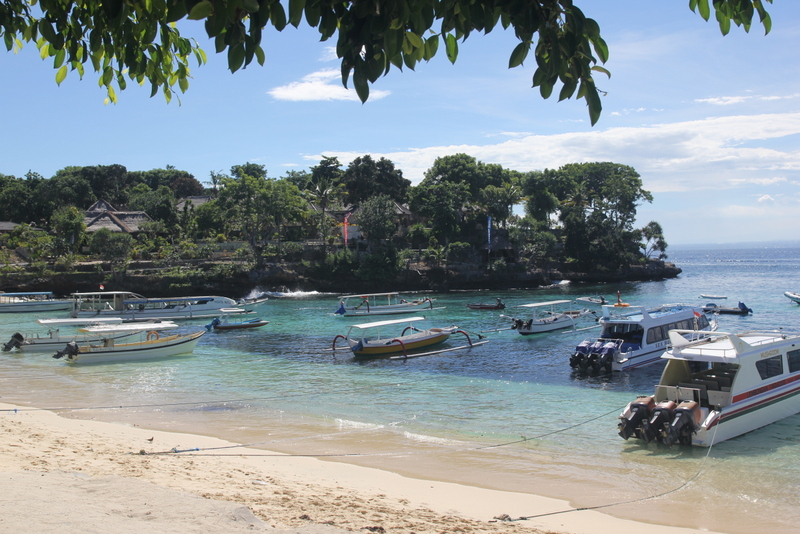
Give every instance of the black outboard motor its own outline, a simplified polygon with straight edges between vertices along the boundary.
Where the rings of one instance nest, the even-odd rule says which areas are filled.
[[[655,404],[653,396],[639,396],[635,401],[631,403],[629,415],[620,417],[620,422],[618,425],[619,430],[618,434],[626,440],[635,433],[636,429],[640,427],[642,423],[647,421]]]
[[[514,318],[516,319],[512,319],[512,327],[510,328],[517,330],[523,326],[524,322],[522,319]]]
[[[24,336],[18,332],[13,334],[11,338],[8,342],[4,344],[2,351],[7,352],[15,348],[20,348],[24,340]]]
[[[569,363],[572,368],[578,367],[581,363],[588,355],[590,351],[591,342],[589,340],[585,340],[576,347],[574,354],[570,358]]]
[[[749,314],[753,313],[753,310],[745,305],[743,302],[739,302],[738,307],[741,310],[742,314]]]
[[[695,401],[682,401],[675,410],[672,422],[669,427],[665,428],[665,432],[662,439],[667,446],[677,442],[684,445],[691,445],[691,436],[695,431],[700,422],[700,405]]]
[[[70,359],[75,356],[79,354],[79,348],[77,343],[73,342],[69,342],[62,350],[56,352],[53,356],[56,360],[66,356]]]
[[[674,401],[668,400],[659,402],[653,410],[650,419],[643,422],[640,428],[636,430],[636,436],[648,443],[661,438],[661,431],[664,427],[669,425],[673,418],[673,413],[677,405]]]

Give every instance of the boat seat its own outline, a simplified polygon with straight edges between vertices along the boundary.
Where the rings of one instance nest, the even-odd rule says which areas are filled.
[[[731,377],[723,375],[718,375],[707,375],[706,378],[711,379],[718,383],[720,389],[725,388],[730,389],[732,382]]]
[[[689,399],[686,395],[687,391],[682,392],[680,396],[680,400],[699,400],[702,404],[703,402],[708,403],[708,395],[707,388],[705,384],[700,384],[692,382],[685,383],[679,383],[677,387],[686,390],[698,390],[697,396],[699,396],[699,399],[695,398],[693,392],[689,395]]]
[[[720,387],[719,383],[715,380],[710,378],[711,377],[707,377],[703,379],[698,379],[692,380],[692,382],[701,385],[705,385],[707,390],[719,391]]]

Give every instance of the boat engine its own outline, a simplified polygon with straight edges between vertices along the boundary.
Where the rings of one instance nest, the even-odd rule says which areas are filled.
[[[612,370],[612,363],[617,350],[617,345],[613,342],[606,342],[597,352],[597,358],[591,363],[594,369],[599,372],[602,368],[609,372]]]
[[[667,445],[671,445],[677,442],[684,445],[691,445],[691,437],[700,424],[701,412],[700,405],[695,401],[682,401],[674,411],[673,420],[669,426],[664,428],[663,435],[663,442]]]
[[[56,352],[52,357],[56,359],[59,359],[65,356],[70,359],[79,354],[79,349],[78,344],[74,342],[68,342],[64,349]]]
[[[4,345],[2,350],[5,352],[9,351],[15,348],[20,348],[22,343],[24,340],[24,336],[18,332],[13,334],[10,340],[6,343]]]
[[[662,428],[669,425],[673,418],[673,413],[677,406],[676,402],[669,400],[659,402],[652,411],[650,419],[643,422],[640,428],[636,429],[636,433],[637,437],[648,443],[660,438]]]
[[[654,397],[650,396],[639,396],[636,400],[631,403],[626,411],[620,417],[620,421],[618,425],[619,430],[618,434],[626,440],[645,422],[649,419],[651,412],[655,405]]]
[[[585,367],[580,363],[588,356],[592,342],[585,340],[576,347],[574,354],[570,358],[569,363],[572,368],[579,367],[577,366]]]
[[[524,321],[521,319],[516,318],[512,319],[512,325],[511,329],[518,330],[524,326]]]

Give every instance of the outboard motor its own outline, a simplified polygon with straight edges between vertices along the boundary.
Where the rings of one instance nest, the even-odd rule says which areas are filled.
[[[669,400],[659,402],[652,411],[649,421],[645,420],[642,424],[640,428],[636,430],[637,437],[648,443],[660,438],[662,428],[669,425],[673,418],[673,413],[677,406],[676,402]]]
[[[13,334],[11,338],[8,342],[4,344],[2,351],[7,352],[15,348],[20,348],[22,343],[24,340],[24,336],[18,332]]]
[[[742,312],[744,314],[748,314],[753,313],[753,310],[745,305],[743,302],[739,302],[738,307]]]
[[[585,340],[576,347],[574,354],[570,358],[569,364],[573,368],[578,367],[581,363],[588,355],[590,351],[591,342],[589,340]]]
[[[701,412],[699,404],[695,401],[682,401],[675,410],[672,422],[665,430],[664,435],[664,444],[671,445],[676,442],[686,445],[691,445],[691,437],[700,423]]]
[[[345,308],[344,303],[345,302],[341,301],[340,302],[339,308],[333,313],[336,314],[345,315],[346,311]]]
[[[512,320],[512,325],[511,329],[518,330],[524,325],[524,321],[521,319],[515,318],[513,319]]]
[[[65,356],[70,359],[79,354],[79,348],[77,343],[73,342],[69,342],[62,350],[56,352],[52,358],[59,359]]]
[[[219,318],[214,318],[209,324],[205,325],[205,328],[210,332],[217,325],[221,322]]]
[[[605,343],[604,341],[599,340],[592,344],[589,350],[589,354],[583,361],[581,367],[585,370],[589,368],[597,369],[598,367],[597,361],[600,359],[600,354]]]
[[[650,417],[651,411],[655,406],[655,402],[653,396],[639,396],[635,401],[630,404],[629,410],[626,410],[627,415],[623,414],[618,425],[619,430],[618,434],[626,440],[635,433],[636,429],[640,427],[642,423],[647,421]]]
[[[606,370],[610,372],[612,369],[612,364],[614,356],[617,351],[617,345],[613,342],[608,342],[603,345],[601,349],[597,351],[598,357],[593,364],[594,369],[599,372],[602,367]]]

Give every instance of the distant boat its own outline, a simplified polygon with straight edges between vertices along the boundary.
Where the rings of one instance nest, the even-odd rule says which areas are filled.
[[[68,310],[72,309],[72,300],[68,299],[57,299],[52,292],[14,292],[10,293],[0,292],[0,313],[37,312],[43,312],[64,310]]]
[[[564,310],[563,306],[573,301],[567,300],[556,300],[522,305],[519,308],[529,308],[532,312],[532,317],[527,320],[513,317],[501,316],[511,318],[512,322],[511,328],[524,336],[575,327],[575,319],[595,313],[587,309],[573,310]]]
[[[98,343],[104,343],[106,339],[114,339],[116,342],[123,338],[137,334],[137,332],[124,332],[100,334],[88,334],[60,335],[58,329],[51,330],[46,334],[32,333],[28,334],[24,334],[17,332],[12,335],[10,340],[3,345],[2,352],[8,352],[16,349],[24,353],[52,353],[63,348],[69,343],[74,342],[79,344]]]
[[[718,295],[706,294],[702,294],[701,293],[700,298],[713,299],[727,299],[727,296]]]
[[[231,320],[231,316],[240,315],[244,311],[238,308],[221,308],[222,315],[214,319],[204,327],[209,331],[214,330],[230,330],[256,328],[263,326],[270,322],[257,318],[241,321]]]
[[[800,304],[800,293],[788,292],[788,291],[784,293],[786,297],[799,304]]]
[[[170,321],[152,321],[150,322],[118,323],[98,324],[89,325],[78,329],[79,332],[101,334],[108,333],[154,331],[174,329],[180,327],[177,323]]]
[[[606,300],[603,296],[598,295],[598,296],[577,297],[575,300],[579,302],[583,302],[593,304],[602,305],[607,304]]]
[[[73,293],[74,308],[70,314],[74,318],[119,317],[126,321],[176,320],[212,318],[220,314],[220,309],[237,306],[237,301],[226,297],[214,296],[167,297],[149,298],[127,291],[102,291],[100,292]],[[242,313],[249,313],[250,310],[242,309]]]
[[[333,313],[346,316],[390,315],[420,313],[425,310],[442,309],[433,307],[433,299],[427,298],[407,300],[396,292],[386,293],[362,294],[339,296],[340,307]]]
[[[473,303],[467,304],[467,308],[477,310],[501,310],[505,309],[506,305],[502,302],[500,298],[497,298],[495,303]]]
[[[714,303],[709,303],[705,306],[703,306],[703,312],[708,313],[728,314],[737,315],[747,315],[753,313],[752,309],[746,306],[743,302],[739,302],[738,306],[734,307],[727,307],[719,306]]]

